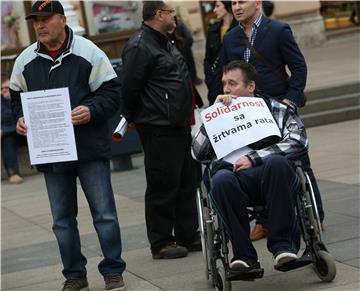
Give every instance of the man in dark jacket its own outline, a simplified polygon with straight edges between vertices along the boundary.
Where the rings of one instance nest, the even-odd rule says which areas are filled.
[[[257,0],[253,1],[232,1],[232,10],[235,18],[240,24],[230,31],[224,38],[223,51],[224,65],[233,60],[242,60],[253,65],[258,73],[258,80],[257,85],[260,92],[263,96],[272,97],[295,109],[304,106],[305,102],[303,92],[306,84],[307,68],[305,60],[296,42],[289,25],[285,23],[273,20],[268,18],[262,14],[262,1]],[[303,161],[314,188],[315,195],[321,222],[324,218],[324,213],[320,193],[314,175],[310,166],[310,161],[308,155],[304,155]],[[257,221],[255,228],[251,231],[251,239],[256,240],[260,239],[266,235],[266,230],[263,226],[267,219],[262,219]],[[290,72],[290,77],[286,71],[286,66]]]
[[[103,254],[103,258],[98,267],[104,278],[106,290],[125,290],[122,275],[126,265],[121,257],[122,249],[120,231],[111,182],[109,160],[111,153],[107,121],[119,108],[119,97],[120,86],[116,74],[104,52],[87,39],[74,35],[71,29],[67,26],[62,5],[57,1],[36,1],[32,7],[31,13],[25,19],[32,19],[38,41],[24,50],[16,60],[12,73],[10,85],[12,100],[12,108],[17,120],[17,132],[22,135],[26,135],[27,129],[23,115],[20,97],[21,92],[33,91],[67,87],[69,91],[70,101],[72,109],[71,116],[74,127],[78,161],[62,162],[38,165],[38,169],[44,173],[53,219],[53,230],[57,239],[63,264],[63,274],[66,280],[62,291],[88,290],[86,266],[87,260],[81,252],[81,246],[76,217],[78,211],[76,181],[78,177],[89,204],[94,224],[100,243]]]
[[[147,185],[145,196],[145,207],[147,232],[153,259],[170,259],[187,256],[188,250],[199,250],[200,246],[198,229],[194,176],[191,164],[191,142],[190,125],[192,109],[192,91],[190,78],[184,58],[181,54],[170,42],[166,34],[174,29],[176,12],[168,3],[161,1],[145,1],[143,7],[143,18],[144,22],[140,30],[127,43],[122,54],[123,64],[121,104],[123,114],[129,123],[135,125],[140,137],[145,154],[145,166]]]
[[[253,65],[256,69],[259,75],[258,88],[263,94],[280,99],[287,104],[300,107],[304,106],[303,91],[305,87],[307,74],[307,67],[303,56],[293,36],[290,26],[287,24],[267,18],[261,11],[261,1],[257,0],[255,1],[232,1],[232,8],[235,19],[239,22],[239,25],[228,33],[224,39],[224,65],[233,60],[243,60]],[[291,74],[289,78],[286,72],[286,66],[288,67]],[[254,49],[249,48],[250,44]]]

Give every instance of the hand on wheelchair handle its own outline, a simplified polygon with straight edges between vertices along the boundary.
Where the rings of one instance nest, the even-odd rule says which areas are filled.
[[[249,158],[245,156],[242,156],[234,163],[233,172],[240,172],[238,171],[248,169],[252,167],[252,164]]]

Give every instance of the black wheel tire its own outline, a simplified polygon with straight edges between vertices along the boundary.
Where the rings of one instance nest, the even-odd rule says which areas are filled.
[[[199,219],[200,236],[201,238],[202,250],[205,266],[205,276],[208,281],[209,279],[209,273],[211,273],[210,266],[209,257],[206,240],[207,238],[206,221],[208,218],[208,212],[205,208],[202,201],[202,194],[201,189],[197,189],[197,204]]]
[[[310,202],[312,206],[311,211],[312,209],[311,222],[311,223],[315,229],[316,236],[318,240],[318,241],[322,241],[322,232],[320,219],[317,207],[314,193],[313,189],[311,185],[311,181],[309,176],[306,172],[305,174],[305,176],[308,186],[309,184],[309,188],[307,194],[307,198],[309,202]]]
[[[217,283],[215,287],[217,291],[231,291],[232,289],[232,282],[228,280],[226,280],[225,270],[223,266],[219,266],[217,269],[217,274],[218,278]]]
[[[318,253],[318,257],[316,261],[315,263],[314,261],[314,268],[317,275],[322,281],[326,282],[330,282],[335,278],[336,274],[336,266],[333,257],[327,252],[319,249]]]

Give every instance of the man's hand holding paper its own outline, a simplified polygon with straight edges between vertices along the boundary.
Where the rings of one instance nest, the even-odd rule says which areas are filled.
[[[82,105],[76,107],[72,110],[71,115],[73,125],[80,125],[85,124],[89,122],[91,118],[91,113],[89,107]]]

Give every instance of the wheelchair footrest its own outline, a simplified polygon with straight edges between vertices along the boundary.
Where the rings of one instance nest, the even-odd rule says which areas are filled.
[[[242,280],[252,280],[257,279],[263,277],[264,273],[264,269],[262,268],[258,268],[260,269],[254,269],[247,271],[237,271],[229,270],[227,277],[227,279],[231,281]]]
[[[286,272],[295,269],[303,267],[312,263],[312,259],[310,254],[306,254],[301,257],[295,260],[284,264],[279,266],[275,267],[274,268],[279,271]]]

